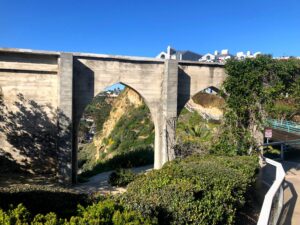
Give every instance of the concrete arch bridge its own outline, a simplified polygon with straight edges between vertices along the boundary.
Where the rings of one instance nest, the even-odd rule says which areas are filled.
[[[191,97],[198,92],[209,87],[219,88],[226,77],[223,65],[214,63],[204,63],[188,61],[180,61],[149,58],[77,53],[54,52],[17,49],[0,49],[0,86],[3,98],[0,125],[0,153],[11,159],[18,159],[21,166],[27,167],[35,172],[56,172],[61,182],[70,183],[76,178],[77,156],[77,130],[81,116],[85,108],[99,92],[116,83],[122,83],[132,88],[142,96],[150,110],[155,127],[155,168],[159,168],[166,162],[174,158],[173,146],[175,141],[175,129],[177,115]]]

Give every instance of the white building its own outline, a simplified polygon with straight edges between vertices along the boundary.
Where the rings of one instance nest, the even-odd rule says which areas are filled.
[[[168,45],[167,50],[165,53],[164,51],[160,53],[155,58],[166,59],[183,60],[193,61],[197,61],[203,56],[199,54],[188,50],[184,51],[176,50],[169,46]]]
[[[203,55],[199,61],[206,62],[215,62],[216,58],[216,55],[210,53],[206,53],[208,54]]]
[[[255,58],[259,55],[261,55],[261,52],[257,52],[253,54],[249,51],[245,52],[247,53],[241,52],[237,52],[236,57],[236,59],[241,60],[248,58]]]
[[[256,58],[257,56],[261,54],[261,52],[257,52],[253,54],[249,51],[245,52],[238,52],[234,55],[230,54],[228,49],[222,49],[220,53],[216,50],[213,55],[212,53],[207,53],[203,55],[190,51],[179,51],[174,49],[169,46],[168,47],[166,52],[164,52],[164,51],[157,55],[156,58],[164,59],[185,60],[191,61],[210,62],[214,62],[225,63],[227,59],[236,58],[234,59],[242,60],[248,58]]]
[[[229,50],[227,49],[223,49],[225,50],[221,50],[220,54],[217,50],[213,53],[215,54],[208,53],[203,56],[199,61],[204,62],[222,62],[220,63],[227,61],[225,60],[229,59],[233,57],[230,53],[229,55]]]
[[[222,63],[226,62],[226,60],[233,58],[240,60],[242,60],[248,58],[256,58],[259,54],[260,56],[261,52],[257,52],[253,54],[249,51],[245,52],[247,53],[241,52],[237,52],[235,56],[231,54],[230,54],[228,49],[223,49],[219,54],[218,51],[215,51],[214,54],[208,53],[203,56],[199,61],[206,62],[218,62]]]

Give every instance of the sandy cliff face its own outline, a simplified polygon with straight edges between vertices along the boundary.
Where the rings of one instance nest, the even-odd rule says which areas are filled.
[[[106,146],[103,142],[104,139],[108,137],[120,119],[129,109],[136,108],[142,105],[143,101],[139,94],[134,91],[134,90],[127,88],[126,89],[117,99],[114,103],[111,111],[109,117],[104,124],[103,127],[102,131],[94,138],[94,145],[95,145],[97,149],[96,157],[97,161],[100,157],[100,153],[102,152],[106,152],[107,151]]]
[[[224,109],[225,102],[224,99],[214,94],[205,93],[203,92],[199,92],[189,100],[186,106],[187,110],[192,110],[197,112],[205,119],[220,121],[223,117]]]
[[[187,104],[187,108],[189,108],[197,112],[205,119],[215,120],[218,121],[222,119],[223,117],[223,111],[222,109],[215,106],[205,106],[205,107],[201,105],[194,102],[193,99],[190,99]]]

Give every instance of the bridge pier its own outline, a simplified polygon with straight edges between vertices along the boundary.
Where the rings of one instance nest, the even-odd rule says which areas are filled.
[[[175,134],[177,115],[177,103],[178,81],[178,62],[174,60],[165,60],[165,67],[163,79],[162,92],[162,96],[161,109],[158,115],[158,119],[157,128],[155,132],[155,159],[154,168],[157,169],[162,168],[163,164],[174,159],[175,157],[174,147],[175,145]]]
[[[65,184],[69,185],[72,184],[72,172],[76,170],[72,164],[73,158],[72,160],[73,154],[73,93],[73,55],[69,53],[61,53],[59,58],[58,77],[58,89],[59,96],[58,103],[58,110],[57,114],[58,118],[58,139],[57,143],[58,167],[58,179],[59,183]]]

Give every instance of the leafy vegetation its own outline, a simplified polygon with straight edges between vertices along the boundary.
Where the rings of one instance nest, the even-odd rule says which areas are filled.
[[[4,210],[9,210],[11,205],[15,206],[21,203],[33,214],[46,213],[55,211],[59,217],[70,217],[76,213],[77,205],[80,204],[86,206],[91,203],[91,199],[85,194],[81,194],[71,191],[67,189],[55,187],[49,187],[42,185],[18,185],[18,186],[6,188],[0,188],[0,207]],[[0,222],[1,225],[1,219]]]
[[[93,142],[89,142],[89,137],[92,129],[94,125],[96,133],[101,132],[104,123],[109,116],[112,106],[114,99],[110,98],[106,94],[102,93],[101,95],[96,96],[90,104],[86,108],[84,114],[84,120],[80,121],[78,132],[79,149],[78,154],[78,168],[87,167],[95,163],[95,156],[97,150]],[[86,119],[92,119],[89,121]],[[88,164],[85,166],[83,165]]]
[[[101,131],[102,128],[105,121],[108,117],[112,106],[113,99],[104,94],[103,94],[95,97],[91,103],[86,107],[85,112],[85,116],[94,120],[96,125],[96,129],[97,131]]]
[[[129,184],[127,192],[123,194],[119,197],[121,201],[128,209],[140,211],[145,216],[154,216],[158,218],[159,224],[195,224],[199,225],[234,224],[236,211],[244,205],[245,201],[244,196],[248,189],[253,183],[256,170],[258,166],[257,158],[248,156],[225,157],[207,155],[205,156],[191,156],[181,160],[178,159],[167,164],[160,170],[156,170],[137,178]]]
[[[147,225],[153,225],[157,224],[156,219],[152,219],[143,217],[139,212],[126,210],[122,205],[118,204],[114,201],[109,199],[107,200],[98,202],[85,208],[81,206],[78,207],[78,213],[76,216],[72,216],[69,220],[65,219],[59,218],[55,213],[51,212],[45,215],[41,214],[32,217],[28,210],[22,205],[18,205],[15,209],[11,209],[6,212],[0,209],[0,220],[1,224],[8,225],[20,224],[25,225],[74,225],[80,224],[117,225],[124,225],[129,224],[134,225],[138,225],[142,224]]]
[[[181,112],[177,122],[176,133],[177,140],[176,141],[177,145],[175,146],[175,150],[177,157],[184,157],[191,154],[196,153],[207,153],[211,145],[214,136],[219,125],[217,123],[204,120],[197,112],[190,112],[184,108]]]
[[[126,186],[135,179],[136,175],[130,170],[120,168],[122,169],[118,169],[110,174],[109,178],[108,183],[113,186],[124,187]]]
[[[127,192],[117,197],[99,200],[85,207],[81,206],[77,207],[77,213],[74,209],[68,216],[55,213],[49,208],[60,210],[56,206],[48,205],[53,196],[49,195],[47,200],[45,195],[41,198],[40,194],[30,196],[43,203],[42,208],[45,208],[45,202],[49,210],[48,212],[28,211],[23,205],[19,205],[15,208],[9,207],[5,209],[6,211],[0,209],[0,221],[3,224],[43,225],[41,224],[56,225],[91,224],[117,225],[130,224],[134,225],[145,224],[174,224],[178,225],[183,224],[192,224],[203,225],[210,224],[214,225],[221,224],[234,224],[236,214],[245,203],[245,194],[253,183],[256,170],[258,163],[256,157],[244,156],[231,157],[206,155],[207,156],[191,156],[184,159],[178,159],[168,163],[160,170],[151,171],[147,174],[136,177],[134,181],[129,184]],[[57,196],[60,200],[60,204],[64,204],[68,203],[77,204],[79,201],[67,199],[66,196]],[[27,196],[22,196],[24,201]]]
[[[105,141],[109,145],[108,152],[115,152],[122,153],[142,148],[148,148],[149,146],[153,147],[154,139],[154,127],[148,107],[144,104],[137,108],[132,108],[124,115],[119,120],[109,136]]]
[[[294,120],[294,116],[296,115],[300,115],[300,109],[299,104],[295,98],[286,98],[284,99],[276,100],[273,106],[268,108],[268,113],[270,117],[279,120]]]
[[[235,155],[245,154],[262,142],[262,131],[266,117],[271,116],[277,118],[286,117],[286,114],[282,112],[283,107],[277,104],[281,101],[293,101],[298,110],[300,107],[299,95],[300,83],[300,61],[295,59],[284,60],[276,60],[269,56],[259,56],[254,59],[246,59],[241,61],[235,60],[229,60],[225,66],[228,76],[223,85],[223,95],[225,98],[225,119],[219,139],[212,150],[213,153]],[[285,108],[284,111],[290,111]]]

